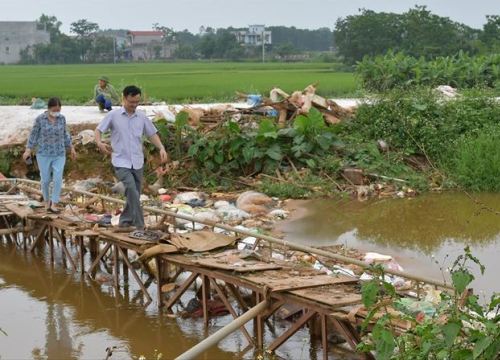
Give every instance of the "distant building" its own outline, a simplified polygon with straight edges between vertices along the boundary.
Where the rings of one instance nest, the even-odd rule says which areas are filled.
[[[50,43],[50,33],[37,27],[37,22],[17,21],[0,21],[0,64],[13,64],[17,63],[21,60],[20,51],[37,44],[46,44]]]
[[[236,37],[238,42],[244,45],[249,46],[262,46],[262,42],[263,40],[265,45],[272,45],[272,32],[265,29],[265,25],[250,25],[247,30],[243,30],[233,31],[232,32]]]
[[[175,49],[175,45],[165,43],[163,40],[163,33],[160,31],[129,31],[128,34],[130,41],[132,59],[135,61],[146,61],[156,59],[164,59],[171,58]]]
[[[110,29],[106,30],[101,30],[97,32],[97,35],[112,38],[114,38],[117,48],[124,47],[124,48],[129,46],[130,39],[128,35],[129,30],[117,30]]]

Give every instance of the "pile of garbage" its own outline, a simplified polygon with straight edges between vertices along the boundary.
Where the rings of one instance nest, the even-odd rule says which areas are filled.
[[[161,177],[157,182],[147,187],[148,195],[142,193],[141,198],[142,204],[161,208],[179,214],[191,216],[202,221],[198,223],[178,218],[174,219],[176,227],[181,231],[203,230],[208,226],[201,222],[215,223],[224,223],[233,226],[237,225],[246,230],[272,230],[276,221],[287,218],[290,213],[283,209],[284,201],[277,198],[272,198],[262,193],[255,191],[246,191],[242,193],[213,193],[209,195],[200,191],[188,191],[180,192],[162,187]],[[91,192],[103,192],[123,194],[124,188],[121,183],[112,184],[97,177],[75,181],[71,186],[76,189]],[[146,226],[152,226],[158,222],[157,216],[145,214]],[[119,218],[118,214],[113,214],[110,220],[110,225],[116,225]],[[93,209],[97,211],[102,209]]]
[[[338,102],[316,95],[317,86],[313,83],[301,91],[297,90],[289,94],[277,87],[271,90],[268,97],[258,94],[246,94],[238,92],[238,97],[245,103],[229,104],[218,104],[209,107],[200,105],[170,106],[168,108],[155,111],[155,120],[164,119],[173,122],[180,113],[186,113],[187,123],[194,128],[203,127],[204,130],[210,131],[227,119],[238,122],[246,115],[256,115],[277,118],[277,122],[280,127],[284,127],[300,114],[307,114],[313,107],[321,112],[327,124],[335,124],[340,122],[342,118],[349,117],[354,114],[357,104],[349,106],[341,106]]]

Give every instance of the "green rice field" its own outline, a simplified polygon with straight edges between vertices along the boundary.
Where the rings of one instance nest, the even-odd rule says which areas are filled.
[[[148,101],[165,101],[169,103],[205,101],[229,101],[235,98],[235,92],[267,94],[272,87],[277,86],[288,92],[303,88],[312,83],[319,83],[318,94],[329,97],[345,97],[353,94],[358,86],[354,74],[334,71],[334,64],[319,63],[231,63],[185,62],[187,63],[148,63],[73,65],[41,65],[37,66],[15,65],[0,66],[0,104],[29,104],[33,97],[47,98],[53,96],[58,96],[67,104],[82,104],[92,99],[93,88],[99,75],[106,75],[118,90],[129,84],[135,84],[142,88]]]

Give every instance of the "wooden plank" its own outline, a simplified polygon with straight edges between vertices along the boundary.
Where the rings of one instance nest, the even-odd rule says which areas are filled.
[[[82,236],[94,237],[99,236],[99,233],[91,229],[78,230],[72,229],[70,230],[68,230],[68,235],[77,236]]]
[[[247,261],[242,259],[234,263],[227,263],[218,258],[202,258],[194,261],[196,264],[207,267],[238,272],[240,273],[258,271],[279,269],[282,267],[275,264],[262,262],[258,261]]]
[[[341,307],[343,306],[361,303],[361,295],[359,294],[359,290],[354,289],[354,287],[345,285],[343,286],[338,284],[336,285],[332,285],[308,288],[290,291],[290,293],[316,302],[326,304],[332,307]]]
[[[3,229],[5,228],[0,229],[0,236],[2,235],[6,235],[15,234],[23,232],[29,232],[33,229],[31,228],[24,228],[14,227],[16,228],[7,229]]]
[[[247,275],[243,277],[248,280],[262,285],[266,285],[273,291],[281,291],[292,290],[315,287],[317,286],[328,285],[347,283],[353,283],[358,281],[358,279],[344,275],[334,276],[324,274],[320,272],[303,276],[294,274],[288,271],[267,271],[256,275]]]
[[[143,240],[132,238],[127,235],[128,234],[121,233],[117,233],[107,230],[101,230],[103,231],[99,231],[100,236],[106,238],[106,237],[112,240],[119,241],[121,241],[141,246],[142,245],[154,245],[157,243],[155,242],[154,242]]]
[[[23,195],[0,195],[0,202],[3,203],[10,202],[29,201],[29,199],[27,196]]]
[[[28,219],[40,221],[52,221],[57,218],[57,215],[51,215],[47,213],[38,213],[36,212],[28,216]]]
[[[28,217],[27,216],[32,214],[35,212],[30,207],[26,206],[19,205],[15,203],[8,203],[4,205],[6,209],[10,210],[11,211],[17,215],[19,217],[23,219]]]

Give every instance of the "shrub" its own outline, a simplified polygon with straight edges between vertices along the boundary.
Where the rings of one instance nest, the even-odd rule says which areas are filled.
[[[457,143],[450,168],[451,172],[457,183],[465,188],[475,191],[500,191],[500,131],[498,129],[490,131],[484,132],[476,136],[467,137]]]
[[[480,133],[485,129],[497,126],[500,118],[500,106],[490,92],[478,90],[472,90],[452,100],[445,101],[438,97],[431,89],[419,89],[405,91],[394,90],[380,96],[371,103],[365,104],[359,107],[356,116],[356,120],[349,124],[350,132],[358,132],[367,139],[377,140],[382,139],[389,143],[391,147],[400,149],[407,154],[422,153],[428,156],[435,161],[443,161],[449,153],[449,149],[454,148],[461,137]]]
[[[361,81],[363,88],[373,91],[384,91],[396,88],[407,88],[417,86],[427,86],[434,87],[440,85],[448,85],[459,88],[487,87],[492,88],[498,87],[500,76],[500,54],[494,54],[483,56],[470,56],[462,52],[455,56],[447,57],[438,57],[428,62],[423,57],[417,58],[400,53],[389,52],[384,55],[372,57],[365,56],[363,60],[357,64],[356,72]]]

